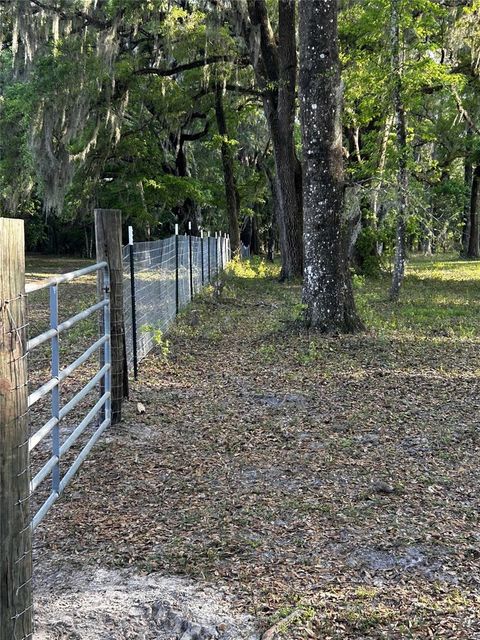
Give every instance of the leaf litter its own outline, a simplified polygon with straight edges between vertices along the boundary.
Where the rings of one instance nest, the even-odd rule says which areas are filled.
[[[203,293],[171,330],[169,356],[155,352],[141,363],[139,382],[133,384],[124,420],[95,448],[64,498],[42,524],[36,536],[38,566],[43,567],[52,561],[89,575],[104,571],[106,583],[128,570],[151,581],[161,576],[180,576],[229,594],[229,605],[239,616],[252,615],[259,630],[279,638],[371,639],[382,638],[480,638],[479,582],[480,578],[478,392],[479,338],[417,333],[399,329],[342,337],[324,337],[305,333],[297,323],[299,286],[279,284],[272,278],[246,278],[230,275],[220,299]],[[62,585],[57,585],[54,598],[62,599]],[[193,311],[199,322],[188,322]],[[171,638],[183,637],[173,630]]]

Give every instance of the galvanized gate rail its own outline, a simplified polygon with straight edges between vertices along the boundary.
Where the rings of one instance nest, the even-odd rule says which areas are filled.
[[[105,261],[89,267],[55,277],[46,281],[26,285],[26,294],[48,288],[50,299],[50,329],[27,341],[27,354],[47,341],[51,341],[51,378],[28,396],[28,407],[29,411],[43,397],[51,392],[51,418],[29,438],[29,448],[30,452],[51,433],[51,457],[30,481],[30,493],[33,493],[46,478],[51,475],[51,493],[34,516],[31,523],[33,530],[38,525],[61,494],[103,432],[111,424],[111,358],[110,335],[110,302],[109,298],[110,282],[108,266]],[[102,300],[59,324],[59,310],[58,289],[59,285],[95,272],[101,273],[102,279]],[[102,335],[72,363],[60,369],[59,336],[79,322],[97,312],[102,312]],[[59,388],[62,382],[99,350],[101,350],[101,360],[99,369],[86,385],[62,407]],[[60,435],[60,426],[62,419],[74,409],[99,384],[101,389],[101,396],[62,444]],[[60,461],[87,428],[97,418],[96,429],[66,472],[61,474]]]

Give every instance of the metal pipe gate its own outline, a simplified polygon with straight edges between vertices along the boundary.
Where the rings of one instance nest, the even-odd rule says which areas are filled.
[[[29,339],[27,343],[27,354],[49,340],[51,344],[51,378],[28,396],[28,407],[29,411],[43,397],[51,392],[51,418],[29,438],[28,446],[30,452],[51,433],[51,457],[30,481],[30,490],[31,494],[51,475],[51,493],[33,517],[31,525],[34,530],[59,497],[105,429],[111,424],[111,369],[110,322],[110,280],[107,262],[101,262],[92,266],[58,276],[40,283],[27,284],[25,289],[27,294],[43,289],[48,288],[50,301],[50,328],[41,334]],[[61,323],[58,322],[59,296],[59,285],[95,272],[100,273],[102,300]],[[102,312],[101,336],[72,363],[62,368],[60,361],[59,338],[62,333],[97,312]],[[99,368],[95,374],[81,390],[62,407],[61,403],[61,383],[69,377],[92,356],[99,351],[101,355]],[[79,422],[70,435],[62,443],[60,435],[61,420],[100,384],[101,394],[97,402]],[[98,427],[67,470],[63,474],[60,466],[60,461],[87,428],[95,419]]]

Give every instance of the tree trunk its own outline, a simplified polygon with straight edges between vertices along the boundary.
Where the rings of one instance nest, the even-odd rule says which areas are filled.
[[[261,246],[260,239],[258,231],[258,227],[257,218],[253,215],[251,219],[252,223],[252,230],[251,251],[252,255],[260,255],[261,251]]]
[[[217,84],[215,98],[215,109],[218,131],[222,139],[221,148],[221,152],[225,189],[227,212],[232,255],[238,255],[240,248],[240,232],[239,225],[240,203],[240,198],[237,186],[234,168],[234,161],[231,148],[228,143],[228,133],[223,104],[223,90],[221,86]]]
[[[467,257],[477,259],[480,257],[480,239],[479,235],[480,231],[479,219],[480,211],[480,165],[477,165],[473,173],[470,208],[470,231],[468,247]]]
[[[279,210],[278,199],[278,186],[274,176],[266,164],[265,166],[265,171],[270,187],[272,203],[271,210],[271,217],[268,235],[267,260],[273,263],[275,254],[275,245],[277,230],[276,216]]]
[[[295,98],[297,75],[297,63],[295,21],[295,0],[279,0],[279,70],[278,109],[276,121],[272,134],[281,207],[281,214],[278,219],[282,257],[282,279],[301,276],[303,271],[302,208],[302,171],[296,155],[294,138]]]
[[[400,48],[400,29],[399,20],[400,0],[391,0],[391,47],[393,83],[393,99],[396,122],[396,137],[398,160],[398,204],[396,234],[396,243],[393,274],[389,296],[392,301],[398,300],[402,283],[405,275],[406,245],[405,237],[406,233],[407,200],[408,194],[407,150],[406,119],[402,93],[402,78]]]
[[[428,219],[422,222],[422,230],[421,249],[422,253],[426,256],[431,256],[433,253],[433,245],[432,241],[433,235],[433,220],[432,215],[430,210]]]
[[[186,232],[188,229],[188,223],[191,222],[191,231],[194,235],[198,235],[198,222],[196,212],[195,202],[190,198],[186,198],[182,204],[174,208],[175,217],[181,228]],[[186,152],[184,146],[184,142],[181,135],[176,139],[175,175],[182,177],[189,177],[190,173],[188,169],[188,164]]]
[[[279,19],[278,46],[271,26],[265,0],[248,0],[248,13],[251,29],[243,34],[249,48],[250,55],[258,83],[264,92],[264,109],[272,140],[276,172],[278,203],[279,207],[276,216],[279,232],[282,261],[282,280],[301,276],[303,268],[302,225],[302,169],[295,152],[294,131],[297,62],[295,28],[295,0],[279,0]],[[260,57],[256,48],[257,35],[260,41]]]
[[[468,127],[466,135],[466,153],[464,163],[465,199],[462,220],[462,240],[461,255],[466,256],[468,253],[470,233],[470,219],[471,197],[472,190],[473,168],[471,157],[471,151],[472,131],[470,127]]]
[[[338,3],[321,0],[300,0],[300,80],[299,84],[304,164],[304,234],[305,264],[303,297],[306,308],[305,318],[307,326],[327,333],[350,332],[360,329],[362,325],[356,313],[347,254],[349,240],[345,222],[342,218],[344,194],[341,117],[342,90],[341,86],[338,41]]]
[[[377,173],[377,181],[373,187],[372,202],[372,206],[375,225],[377,228],[379,225],[380,193],[383,186],[388,146],[388,142],[393,123],[393,118],[391,114],[388,114],[385,119],[385,123],[382,135],[380,149],[380,154]]]

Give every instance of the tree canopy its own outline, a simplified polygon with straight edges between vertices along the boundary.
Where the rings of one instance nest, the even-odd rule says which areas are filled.
[[[90,253],[93,206],[121,208],[140,240],[169,235],[175,225],[229,230],[236,251],[240,238],[256,252],[277,241],[282,255],[283,277],[300,276],[303,269],[302,218],[302,148],[297,74],[299,37],[296,0],[55,0],[1,0],[2,41],[0,81],[0,206],[4,214],[28,218],[28,243],[34,249]],[[342,223],[348,227],[347,253],[358,271],[371,272],[383,267],[398,247],[429,252],[452,247],[471,257],[479,257],[478,191],[480,156],[480,2],[475,0],[342,0],[339,4],[338,27],[341,85],[341,144],[344,166]],[[403,121],[404,136],[399,136],[399,116]]]

